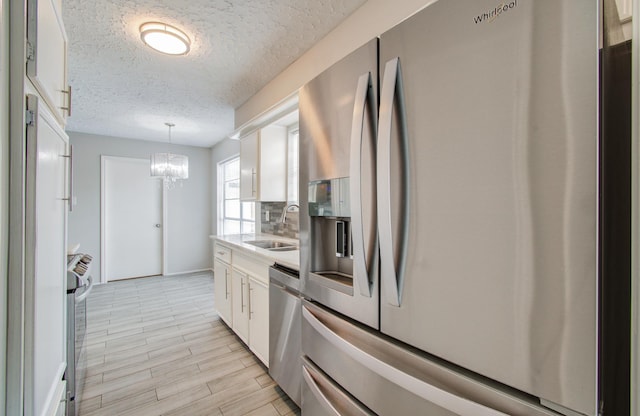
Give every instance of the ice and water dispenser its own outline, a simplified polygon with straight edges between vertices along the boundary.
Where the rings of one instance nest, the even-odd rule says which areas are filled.
[[[310,273],[328,279],[325,283],[333,288],[349,294],[353,293],[353,257],[351,233],[351,219],[349,191],[349,177],[313,181],[308,183],[308,202],[310,221]]]

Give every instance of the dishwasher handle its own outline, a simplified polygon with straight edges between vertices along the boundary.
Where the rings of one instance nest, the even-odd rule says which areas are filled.
[[[286,286],[279,283],[275,280],[270,280],[270,285],[279,290],[283,292],[287,295],[295,298],[299,298],[300,294],[296,291]]]
[[[299,273],[292,269],[281,266],[276,263],[275,265],[270,267],[269,270],[270,283],[289,288],[292,292],[299,292],[300,288],[300,284]]]

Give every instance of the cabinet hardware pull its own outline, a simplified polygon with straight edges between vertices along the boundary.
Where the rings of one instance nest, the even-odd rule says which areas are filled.
[[[249,315],[249,319],[251,319],[251,317],[253,314],[254,313],[252,309],[252,297],[251,295],[254,289],[251,284],[250,282],[249,285],[249,292],[248,303]]]
[[[69,117],[71,117],[72,111],[71,113],[72,107],[72,87],[68,85],[68,90],[62,90],[61,92],[68,95],[67,106],[65,107],[58,107],[61,109],[67,111],[68,118]]]
[[[69,177],[68,180],[68,189],[69,195],[67,198],[63,198],[60,200],[68,201],[69,205],[68,210],[73,213],[73,202],[72,204],[73,198],[73,146],[69,145],[69,155],[59,155],[63,158],[67,159],[69,167],[68,170]]]
[[[244,313],[244,280],[245,279],[241,278],[241,313]]]
[[[225,299],[228,299],[229,292],[228,291],[228,278],[227,274],[228,272],[226,268],[224,269],[225,273]]]
[[[253,167],[252,169],[252,175],[251,179],[252,183],[252,195],[254,195],[256,194],[256,190],[255,183],[256,182],[254,178],[257,176],[257,173]]]

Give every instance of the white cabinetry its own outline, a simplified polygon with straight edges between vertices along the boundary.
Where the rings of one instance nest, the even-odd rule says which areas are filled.
[[[260,201],[287,201],[286,188],[287,178],[286,174],[287,160],[287,131],[285,127],[279,126],[270,126],[263,128],[260,132],[259,155],[259,194],[257,198]]]
[[[233,267],[232,274],[232,292],[234,296],[232,304],[233,310],[232,319],[233,323],[232,328],[243,342],[249,344],[249,322],[248,287],[248,278],[246,274]]]
[[[12,177],[18,179],[11,179],[12,197],[24,194],[24,204],[20,207],[13,205],[16,211],[22,210],[25,222],[12,224],[13,235],[21,233],[24,240],[11,239],[12,252],[23,257],[23,269],[15,270],[15,279],[21,278],[24,286],[10,285],[9,289],[12,339],[8,349],[7,394],[7,409],[11,409],[10,413],[34,415],[53,415],[65,412],[66,384],[62,377],[66,369],[67,315],[66,288],[66,230],[70,196],[69,184],[70,149],[64,128],[70,99],[67,84],[67,40],[63,23],[59,0],[28,0],[24,2],[26,32],[22,32],[22,24],[12,20],[12,44],[15,51],[10,59],[20,59],[18,44],[25,49],[24,83],[12,82],[13,103],[17,102],[17,97],[25,97],[22,109],[26,126],[22,140],[12,135]],[[21,162],[25,170],[19,170]]]
[[[232,300],[231,263],[231,250],[224,246],[215,243],[214,248],[214,298],[215,306],[219,316],[227,325],[232,326]]]
[[[269,289],[268,284],[251,276],[249,279],[249,328],[250,340],[249,344],[250,348],[262,362],[268,365],[269,357]]]
[[[232,271],[233,281],[233,330],[249,347],[252,352],[264,363],[268,366],[269,348],[269,314],[268,283],[264,282],[263,278],[234,266]],[[256,262],[256,267],[266,267]]]
[[[272,125],[250,134],[241,139],[240,154],[241,175],[240,180],[240,194],[242,200],[273,201],[286,201],[286,185],[287,179],[286,175],[287,157],[286,147],[287,143],[287,133],[285,127]]]
[[[33,119],[27,128],[27,197],[33,204],[27,204],[26,221],[25,310],[25,378],[25,414],[41,415],[54,413],[58,409],[60,401],[64,396],[64,381],[62,380],[66,364],[66,227],[69,192],[67,187],[68,151],[68,138],[63,130],[37,96],[28,95],[28,108]]]
[[[255,132],[243,138],[242,139],[240,145],[240,198],[243,200],[254,200],[258,198],[257,195],[258,184],[257,180],[258,170],[258,158],[259,132]]]
[[[27,9],[28,17],[27,24],[27,75],[40,95],[48,105],[59,122],[64,124],[70,111],[71,101],[71,90],[67,83],[67,39],[58,2],[53,0],[28,0]]]
[[[233,249],[215,242],[214,247],[214,296],[216,308],[220,316],[259,359],[267,366],[269,361],[269,285],[268,270],[270,262],[266,260],[260,261],[238,249]]]

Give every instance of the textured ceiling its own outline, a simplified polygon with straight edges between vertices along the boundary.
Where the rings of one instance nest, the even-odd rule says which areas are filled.
[[[73,111],[67,125],[68,131],[156,141],[167,141],[168,130],[164,123],[168,121],[176,124],[171,133],[173,143],[208,147],[225,138],[234,128],[233,109],[248,99],[367,0],[92,0],[63,0],[63,17],[69,41],[68,54],[69,83],[73,88]],[[154,51],[141,43],[138,28],[145,21],[161,21],[182,29],[191,38],[191,50],[187,56],[167,56]]]

